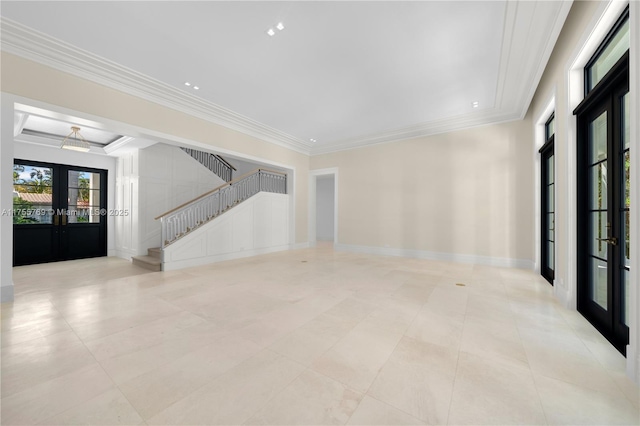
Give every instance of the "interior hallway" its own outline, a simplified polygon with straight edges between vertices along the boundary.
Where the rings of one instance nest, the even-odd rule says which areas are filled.
[[[531,271],[338,252],[327,246],[290,251],[170,272],[147,272],[119,258],[101,258],[14,268],[15,302],[2,304],[2,424],[508,424],[639,424],[639,390],[624,374],[625,360],[578,312],[565,310],[556,302],[549,284]]]

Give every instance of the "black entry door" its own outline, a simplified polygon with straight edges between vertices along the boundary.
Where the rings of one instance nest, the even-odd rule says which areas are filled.
[[[96,169],[22,160],[14,160],[13,218],[14,228],[13,246],[14,266],[102,256],[106,256],[106,219],[107,171]]]
[[[578,242],[578,310],[623,354],[629,341],[628,315],[629,259],[629,192],[630,188],[629,169],[629,112],[628,53],[618,63],[601,83],[598,91],[594,90],[576,110],[578,118]]]

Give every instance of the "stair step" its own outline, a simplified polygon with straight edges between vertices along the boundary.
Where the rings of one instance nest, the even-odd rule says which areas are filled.
[[[152,271],[161,271],[162,267],[162,263],[160,259],[146,255],[141,256],[132,256],[132,262],[133,264]]]
[[[154,248],[150,248],[146,251],[148,251],[148,256],[155,257],[153,258],[161,259],[161,249],[160,247],[156,247]]]

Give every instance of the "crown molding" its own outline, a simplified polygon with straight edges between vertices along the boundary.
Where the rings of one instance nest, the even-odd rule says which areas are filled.
[[[0,17],[1,41],[1,50],[6,52],[126,93],[213,123],[220,125],[309,156],[311,146],[308,142],[290,135],[173,87],[136,71],[54,38],[4,17]]]
[[[502,123],[522,119],[517,112],[502,112],[494,110],[490,110],[476,114],[463,115],[451,118],[429,122],[418,125],[375,134],[364,137],[345,140],[314,146],[311,151],[311,155],[319,155],[376,145],[423,137],[488,125]]]
[[[533,64],[528,68],[529,74],[525,80],[530,83],[525,89],[520,98],[520,119],[524,118],[534,97],[549,60],[552,54],[565,22],[568,15],[573,4],[573,0],[564,0],[559,2],[557,12],[550,17],[546,15],[541,18],[537,16],[535,23],[539,25],[538,29],[543,28],[538,34],[542,33],[548,35],[541,41],[536,43],[534,46],[540,48],[540,54],[533,57],[538,59],[537,63]]]

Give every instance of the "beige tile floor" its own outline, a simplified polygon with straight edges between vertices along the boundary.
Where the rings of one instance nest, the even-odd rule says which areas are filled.
[[[453,263],[341,253],[326,247],[286,252],[171,272],[148,272],[114,257],[14,268],[16,302],[2,305],[1,424],[14,424],[149,424],[389,424],[640,424],[638,388],[624,376],[625,360],[578,313],[563,309],[552,296],[552,287],[532,272]]]

